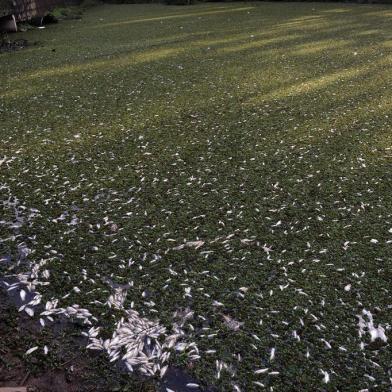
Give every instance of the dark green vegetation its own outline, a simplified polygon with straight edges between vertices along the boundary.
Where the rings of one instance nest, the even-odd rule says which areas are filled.
[[[40,269],[39,280],[50,284],[36,287],[43,296],[42,302],[58,297],[61,308],[78,303],[96,316],[106,339],[124,313],[103,304],[113,292],[107,281],[129,285],[125,308],[132,307],[149,320],[157,319],[170,330],[175,310],[188,307],[195,313],[187,328],[185,342],[195,342],[202,358],[190,364],[187,355],[173,354],[170,363],[186,367],[202,385],[215,385],[219,391],[272,389],[276,391],[357,391],[361,389],[387,391],[390,387],[392,353],[389,345],[392,325],[390,286],[392,275],[392,177],[391,116],[392,10],[386,7],[309,4],[238,3],[180,8],[160,6],[103,6],[91,10],[80,20],[64,22],[42,31],[29,31],[22,36],[43,45],[0,56],[0,181],[28,209],[40,210],[19,228],[20,237],[10,237],[15,230],[3,223],[13,219],[13,211],[3,207],[0,251],[16,260],[17,246],[23,240],[31,250],[29,262],[47,261]],[[364,308],[373,314],[375,327],[381,326],[389,340],[371,342],[368,332],[359,337],[358,316]],[[14,267],[3,261],[2,272],[24,272],[32,267],[24,262]],[[217,379],[216,359],[228,366]],[[244,323],[235,332],[227,319]],[[203,246],[180,246],[190,241],[204,241]]]

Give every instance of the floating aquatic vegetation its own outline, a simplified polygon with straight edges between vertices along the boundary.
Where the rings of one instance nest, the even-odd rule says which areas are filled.
[[[90,348],[105,351],[109,360],[123,362],[130,370],[163,378],[174,366],[192,374],[187,387],[201,390],[210,384],[223,391],[275,391],[320,389],[387,390],[391,387],[391,316],[390,285],[392,230],[391,123],[390,16],[387,8],[329,4],[252,4],[245,7],[229,4],[204,4],[177,10],[151,5],[124,5],[88,11],[84,23],[25,33],[29,42],[44,34],[56,51],[45,57],[39,47],[1,56],[0,129],[0,262],[1,279],[20,310],[45,327],[63,317],[75,321],[83,331]],[[26,355],[26,359],[51,352],[51,341]]]

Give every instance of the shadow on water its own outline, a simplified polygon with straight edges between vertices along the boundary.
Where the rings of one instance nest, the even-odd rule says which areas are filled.
[[[12,261],[11,255],[3,255],[5,256],[0,256],[0,265],[11,265],[11,261]]]
[[[35,293],[25,290],[25,298],[24,302],[21,298],[20,294],[20,287],[17,287],[13,289],[9,289],[11,285],[17,282],[17,278],[7,277],[0,277],[0,287],[4,288],[7,291],[9,300],[13,305],[19,309],[20,307],[29,302],[35,297],[36,293]],[[4,256],[0,261],[4,260]]]
[[[216,388],[209,387],[205,388],[199,387],[200,388],[187,386],[187,385],[192,384],[196,386],[200,384],[182,369],[171,367],[163,378],[160,387],[159,392],[167,392],[168,390],[172,390],[178,392],[193,392],[197,391],[210,392],[215,392]]]

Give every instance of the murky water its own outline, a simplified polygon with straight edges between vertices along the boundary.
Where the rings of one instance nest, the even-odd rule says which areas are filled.
[[[11,256],[10,255],[6,255],[4,256],[0,256],[0,265],[7,265],[11,264],[12,260]]]
[[[18,308],[32,300],[35,296],[37,294],[25,290],[25,299],[23,302],[22,300],[19,293],[20,293],[20,288],[16,288],[11,290],[8,290],[10,285],[17,282],[18,281],[14,278],[6,278],[8,277],[2,278],[0,276],[0,287],[4,288],[7,292],[10,300],[13,305]]]
[[[169,390],[167,389],[177,392],[215,392],[216,390],[212,388],[208,388],[196,387],[187,387],[187,384],[194,384],[198,385],[199,382],[186,373],[184,370],[178,368],[172,367],[168,369],[168,370],[162,380],[159,391],[162,392],[166,392]]]

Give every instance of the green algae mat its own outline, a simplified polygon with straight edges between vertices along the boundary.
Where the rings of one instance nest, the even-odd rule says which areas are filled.
[[[0,54],[0,268],[3,284],[16,299],[19,311],[35,320],[43,334],[62,318],[75,321],[89,353],[99,352],[128,371],[154,381],[161,391],[387,391],[391,389],[392,261],[392,7],[381,6],[303,3],[218,3],[185,7],[157,5],[103,5],[88,10],[82,18],[19,34],[36,45],[17,52]],[[26,346],[25,361],[50,357],[54,340]],[[178,389],[166,379],[173,369],[182,369],[186,380]]]

